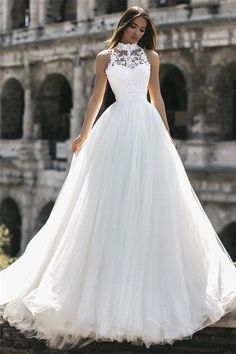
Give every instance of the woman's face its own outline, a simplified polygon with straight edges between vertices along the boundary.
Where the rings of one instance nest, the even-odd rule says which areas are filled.
[[[140,16],[136,18],[135,18],[124,31],[122,36],[121,41],[125,43],[134,43],[139,41],[144,34],[147,26],[147,20]]]

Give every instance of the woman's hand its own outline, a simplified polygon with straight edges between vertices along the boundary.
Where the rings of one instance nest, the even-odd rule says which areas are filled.
[[[74,153],[78,153],[82,147],[84,143],[87,138],[87,136],[80,134],[77,138],[73,140],[72,145],[72,150]]]

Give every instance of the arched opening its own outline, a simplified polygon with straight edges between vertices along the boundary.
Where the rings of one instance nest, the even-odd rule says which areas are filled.
[[[181,71],[176,67],[172,65],[162,65],[160,72],[160,77],[161,91],[163,99],[165,103],[166,111],[171,135],[175,138],[183,140],[187,139],[187,101],[186,82],[184,77]]]
[[[37,233],[44,225],[48,219],[49,216],[51,212],[54,205],[54,202],[52,201],[50,201],[41,209],[38,216],[36,220],[35,227],[35,232]]]
[[[28,0],[17,0],[13,1],[11,12],[12,29],[14,29],[25,28],[29,26],[30,22],[30,1]]]
[[[101,1],[96,1],[96,5],[94,9],[94,11],[95,15],[104,14],[109,14],[118,12],[122,12],[126,10],[127,8],[127,0],[121,0],[117,1],[109,0],[105,0]]]
[[[235,261],[236,263],[236,222],[233,222],[225,227],[220,233],[219,236],[226,249],[230,255],[234,262]]]
[[[21,216],[19,210],[19,209],[16,203],[12,198],[8,197],[2,201],[0,208],[0,224],[5,224],[9,230],[12,235],[12,237],[10,245],[7,251],[8,255],[12,256],[12,257],[16,256],[19,251],[20,251],[21,237]]]
[[[1,112],[0,137],[3,139],[17,139],[22,137],[23,133],[23,125],[24,103],[24,91],[20,83],[16,79],[12,78],[5,83],[2,91],[1,100]]]
[[[218,140],[229,141],[236,140],[236,61],[230,63],[223,68],[219,66],[214,70],[214,74],[211,85],[212,85],[214,89],[212,97],[209,98],[209,110],[209,119],[216,124],[215,130],[217,135]]]
[[[65,141],[69,139],[70,131],[70,119],[71,109],[73,105],[72,102],[72,90],[69,83],[65,77],[59,74],[50,74],[41,85],[37,99],[35,113],[35,122],[39,123],[41,130],[41,134],[40,138],[44,140],[49,140],[51,148],[51,157],[55,159],[55,142],[61,142]]]
[[[47,22],[48,23],[63,22],[68,21],[72,21],[76,20],[77,16],[77,1],[75,0],[49,0],[47,4],[46,14]]]

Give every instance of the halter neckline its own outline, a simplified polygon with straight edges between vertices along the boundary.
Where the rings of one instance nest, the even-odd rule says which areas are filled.
[[[130,50],[128,49],[132,50],[140,48],[140,47],[137,42],[133,43],[128,43],[118,42],[117,46],[115,46],[119,49],[124,50]]]

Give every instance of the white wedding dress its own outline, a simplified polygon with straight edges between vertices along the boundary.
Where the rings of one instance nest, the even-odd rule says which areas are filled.
[[[191,338],[193,333],[217,321],[223,316],[236,308],[236,268],[205,213],[190,183],[179,155],[156,108],[147,99],[147,90],[151,67],[145,52],[137,43],[132,44],[119,42],[112,50],[110,61],[106,69],[106,74],[117,101],[109,106],[94,125],[87,140],[78,154],[73,154],[69,171],[47,221],[29,243],[25,251],[18,260],[0,273],[0,316],[27,336],[44,339],[49,347],[62,349],[86,345],[95,340],[99,341],[126,340],[134,344],[173,344],[176,340]]]

